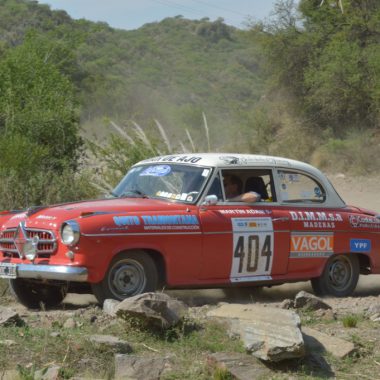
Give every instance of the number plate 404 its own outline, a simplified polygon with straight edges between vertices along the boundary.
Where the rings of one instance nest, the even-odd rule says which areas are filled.
[[[17,277],[17,268],[16,264],[6,263],[0,263],[0,278],[9,278],[13,279]]]

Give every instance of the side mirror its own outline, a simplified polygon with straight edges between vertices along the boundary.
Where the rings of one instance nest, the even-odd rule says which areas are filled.
[[[203,205],[213,205],[217,204],[218,200],[218,197],[215,195],[207,195],[204,200]]]

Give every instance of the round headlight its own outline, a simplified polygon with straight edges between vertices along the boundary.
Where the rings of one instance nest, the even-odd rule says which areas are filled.
[[[79,240],[80,236],[80,231],[79,224],[76,222],[71,220],[66,222],[65,221],[62,225],[61,230],[61,238],[62,242],[66,245],[72,245],[76,244]]]

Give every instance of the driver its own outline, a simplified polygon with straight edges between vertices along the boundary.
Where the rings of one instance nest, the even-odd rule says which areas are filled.
[[[241,179],[237,176],[232,174],[224,175],[223,182],[226,198],[228,201],[235,202],[241,202],[252,203],[257,202],[261,200],[261,195],[253,191],[245,192],[247,193],[242,193],[242,183]]]

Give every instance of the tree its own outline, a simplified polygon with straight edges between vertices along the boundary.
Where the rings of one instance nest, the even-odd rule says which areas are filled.
[[[78,133],[79,119],[74,88],[69,78],[61,73],[54,59],[61,57],[59,46],[31,32],[27,37],[22,45],[6,51],[3,59],[0,63],[0,128],[2,132],[2,139],[6,140],[18,135],[26,139],[32,144],[44,147],[46,156],[39,160],[39,169],[61,171],[66,167],[76,168],[82,143]]]

